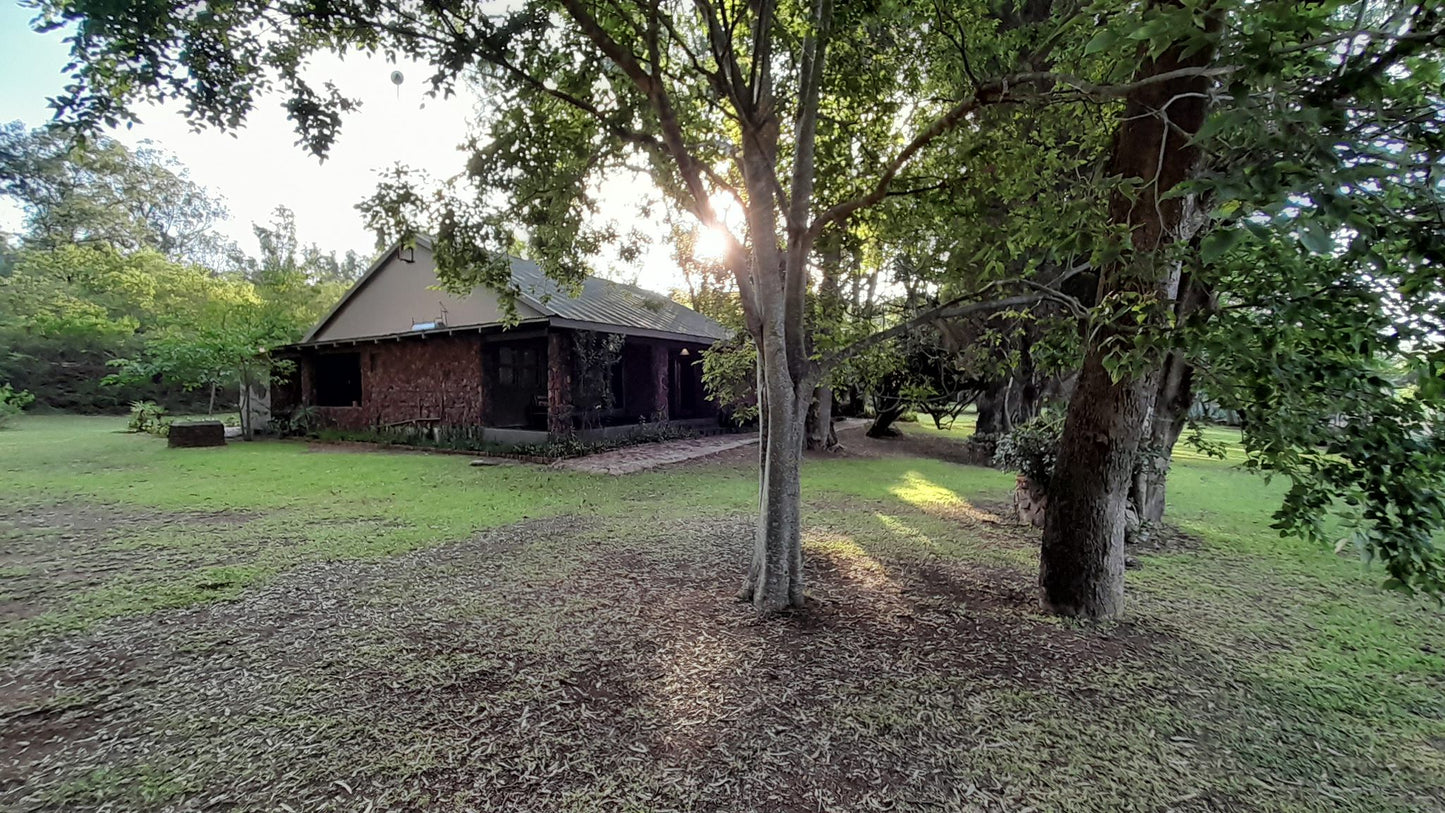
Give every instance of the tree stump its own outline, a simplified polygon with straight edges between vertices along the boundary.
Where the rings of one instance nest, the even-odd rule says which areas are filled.
[[[174,448],[225,446],[225,427],[219,420],[185,423],[175,423],[170,426],[168,437],[168,446]]]

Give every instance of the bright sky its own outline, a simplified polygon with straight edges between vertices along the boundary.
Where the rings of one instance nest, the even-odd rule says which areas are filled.
[[[251,223],[269,221],[272,210],[283,203],[295,212],[299,239],[342,253],[350,249],[369,256],[376,246],[354,205],[374,190],[377,171],[399,162],[444,179],[461,170],[465,157],[455,149],[464,139],[478,99],[464,94],[445,101],[424,96],[426,67],[354,55],[343,61],[327,55],[314,60],[317,78],[334,80],[344,95],[361,100],[361,109],[346,118],[339,139],[324,163],[294,144],[295,136],[278,97],[263,98],[244,129],[234,134],[192,130],[177,109],[151,108],[141,113],[142,124],[111,134],[132,147],[146,139],[177,156],[196,181],[224,198],[232,216],[221,230],[249,251],[256,250]],[[51,118],[46,100],[62,90],[68,50],[61,34],[37,35],[28,24],[34,13],[11,0],[0,0],[0,122],[19,120],[34,128]],[[664,291],[680,283],[667,246],[659,243],[637,269],[603,265],[597,273]],[[647,194],[648,186],[618,179],[605,187],[611,211],[629,214],[637,197]],[[21,221],[14,208],[0,202],[0,228],[16,232]],[[407,77],[399,89],[389,81],[393,69]],[[660,226],[640,224],[644,230],[656,231]]]

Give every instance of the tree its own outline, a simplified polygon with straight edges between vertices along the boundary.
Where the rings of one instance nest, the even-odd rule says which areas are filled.
[[[32,248],[52,249],[67,245],[104,245],[126,252],[150,248],[175,261],[206,264],[218,261],[226,248],[213,229],[226,215],[225,205],[192,180],[174,158],[148,146],[135,151],[112,139],[101,136],[80,142],[60,129],[27,130],[19,121],[0,126],[0,194],[12,199],[25,213],[26,230],[21,243]]]
[[[145,336],[144,351],[135,358],[117,360],[118,381],[160,379],[187,389],[210,389],[212,404],[218,387],[239,388],[242,433],[248,440],[254,433],[249,399],[253,389],[268,386],[275,375],[288,373],[290,368],[271,357],[271,349],[298,339],[298,325],[286,310],[262,299],[251,285],[239,280],[212,294],[200,312],[169,320]]]
[[[1045,515],[1039,576],[1044,605],[1060,615],[1099,618],[1113,617],[1123,609],[1125,511],[1136,455],[1157,384],[1157,370],[1124,356],[1146,324],[1163,320],[1163,310],[1178,294],[1178,267],[1166,250],[1190,229],[1188,199],[1174,193],[1193,173],[1200,153],[1191,136],[1202,128],[1208,109],[1210,81],[1199,69],[1209,66],[1221,20],[1218,7],[1207,5],[1171,29],[1160,48],[1150,48],[1135,72],[1136,87],[1127,94],[1106,172],[1122,181],[1109,196],[1108,223],[1117,230],[1099,268],[1099,302],[1091,316],[1083,364],[1068,410]],[[1151,0],[1145,19],[1174,19],[1168,12],[1184,7],[1170,0]]]
[[[671,230],[671,241],[674,247],[673,256],[683,277],[685,289],[672,291],[672,297],[688,307],[713,319],[728,328],[737,331],[743,330],[742,308],[730,271],[716,258],[699,253],[699,228],[685,228],[673,223]]]
[[[1226,291],[1198,345],[1201,385],[1221,406],[1241,412],[1248,466],[1287,478],[1291,489],[1275,520],[1278,530],[1356,550],[1364,559],[1383,559],[1391,588],[1442,594],[1445,557],[1431,539],[1445,519],[1445,390],[1439,360],[1445,356],[1445,330],[1438,279],[1419,287],[1404,285],[1361,257],[1320,255],[1302,251],[1294,235],[1281,230],[1246,236],[1216,266],[1212,278]],[[1344,521],[1332,529],[1325,521],[1332,512]]]
[[[152,250],[124,253],[108,247],[65,245],[52,249],[25,248],[15,253],[12,266],[0,281],[0,378],[32,392],[39,402],[52,409],[106,412],[136,400],[167,401],[171,406],[193,408],[204,403],[181,395],[184,390],[211,390],[210,406],[214,406],[215,387],[237,383],[236,371],[257,349],[297,340],[335,298],[340,283],[310,284],[304,277],[284,276],[277,287],[254,283],[238,273],[214,273],[208,269],[172,262]],[[118,363],[123,374],[103,384]]]
[[[1441,471],[1427,460],[1439,402],[1399,394],[1377,372],[1386,363],[1428,371],[1441,335],[1419,317],[1438,305],[1441,222],[1441,9],[1434,3],[1211,4],[1153,3],[1141,15],[1115,14],[1093,38],[1088,49],[1147,48],[1141,72],[1160,76],[1153,98],[1134,97],[1116,135],[1112,169],[1135,188],[1112,199],[1110,221],[1127,229],[1106,257],[1116,269],[1137,266],[1143,273],[1111,277],[1103,261],[1102,299],[1089,330],[1091,346],[1069,416],[1059,463],[1045,536],[1042,579],[1047,600],[1068,612],[1095,617],[1113,614],[1122,602],[1118,517],[1126,461],[1147,435],[1164,462],[1182,427],[1199,361],[1211,392],[1247,414],[1245,437],[1255,465],[1294,481],[1278,519],[1280,529],[1315,537],[1332,501],[1361,505],[1355,536],[1365,555],[1385,558],[1392,586],[1440,592],[1442,558],[1430,539],[1439,527]],[[1244,274],[1221,273],[1238,243],[1249,238],[1277,244],[1284,234],[1314,261],[1255,253],[1291,271],[1256,266]],[[1148,516],[1162,513],[1165,466],[1144,465],[1132,488]],[[1172,66],[1204,62],[1212,52],[1215,84],[1184,76]],[[1300,427],[1329,425],[1339,419],[1354,427],[1358,442]],[[1263,345],[1237,331],[1239,320],[1220,313],[1251,311]],[[1289,297],[1306,296],[1304,306],[1257,287],[1260,280],[1288,284]],[[1250,363],[1259,351],[1272,360],[1266,368]],[[1281,397],[1281,383],[1298,391]]]
[[[118,409],[133,400],[164,400],[166,394],[149,381],[136,381],[123,388],[99,386],[110,361],[137,351],[141,333],[164,315],[194,314],[204,303],[215,280],[208,271],[170,262],[151,250],[126,255],[107,247],[65,245],[54,250],[24,249],[15,253],[10,273],[0,279],[0,378],[30,391],[48,408],[87,411]]]
[[[272,306],[285,314],[284,322],[303,329],[314,323],[332,307],[361,273],[361,264],[353,251],[338,261],[334,253],[324,252],[314,244],[302,244],[297,235],[294,213],[286,206],[277,206],[270,224],[252,224],[259,250],[257,258],[243,257],[237,264],[255,285],[260,296]]]
[[[1001,59],[1004,73],[927,100],[911,94],[928,67],[916,53],[957,53],[929,24],[934,8],[906,3],[878,7],[730,2],[528,2],[495,17],[462,5],[341,2],[318,6],[259,3],[206,8],[194,14],[158,13],[139,37],[135,17],[94,0],[63,0],[43,4],[48,25],[84,21],[73,40],[76,89],[60,106],[62,118],[83,128],[122,122],[138,96],[181,99],[195,122],[232,127],[248,114],[258,93],[284,90],[303,142],[320,155],[330,147],[349,102],[332,88],[317,92],[298,70],[310,50],[345,45],[425,59],[436,68],[432,88],[445,94],[464,72],[477,69],[495,102],[489,142],[477,148],[462,182],[470,194],[431,197],[399,176],[385,183],[369,206],[373,224],[404,240],[424,228],[434,233],[439,273],[454,287],[509,287],[505,258],[517,226],[525,230],[529,249],[549,274],[573,285],[582,277],[585,256],[612,236],[588,227],[591,179],[635,156],[648,161],[657,186],[708,229],[724,229],[714,198],[732,196],[745,213],[746,235],[729,235],[724,256],[741,296],[747,329],[757,345],[762,437],[759,521],[752,563],[741,592],[763,613],[803,604],[799,469],[805,416],[816,384],[829,366],[872,346],[859,344],[814,359],[805,327],[812,248],[824,231],[885,200],[909,162],[985,108],[1047,95],[1058,77],[1034,71],[1015,73],[1016,58]],[[890,139],[878,167],[837,179],[837,193],[818,199],[816,165],[821,114],[851,93],[887,103],[839,105],[835,138],[855,125],[911,134]],[[830,47],[884,41],[866,87],[849,84],[857,60],[830,63]]]

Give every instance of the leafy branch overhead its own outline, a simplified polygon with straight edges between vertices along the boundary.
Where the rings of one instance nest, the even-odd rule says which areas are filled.
[[[306,77],[310,54],[357,50],[431,65],[430,90],[443,98],[469,82],[488,100],[464,170],[437,188],[398,168],[363,206],[369,225],[387,240],[433,234],[440,278],[456,291],[483,284],[506,291],[505,254],[523,250],[565,287],[579,283],[591,258],[611,246],[635,257],[633,242],[610,223],[599,191],[605,178],[642,171],[673,213],[685,213],[722,242],[719,261],[751,345],[712,372],[730,380],[752,359],[763,439],[757,539],[741,593],[765,612],[803,604],[798,465],[808,412],[829,399],[832,378],[925,332],[971,334],[973,322],[1009,323],[1015,347],[992,354],[1035,371],[1047,353],[1071,353],[1072,384],[1044,535],[1041,581],[1051,610],[1101,618],[1122,608],[1121,504],[1130,500],[1161,513],[1168,456],[1199,393],[1250,415],[1245,431],[1257,465],[1295,480],[1281,517],[1284,529],[1304,533],[1335,504],[1359,501],[1362,550],[1384,559],[1398,585],[1439,592],[1445,570],[1431,535],[1445,520],[1433,506],[1441,472],[1400,464],[1435,438],[1441,333],[1426,315],[1439,307],[1442,218],[1441,50],[1445,29],[1439,2],[1179,0],[1095,4],[692,0],[535,0],[513,4],[379,0],[119,5],[103,0],[41,0],[41,24],[71,32],[73,83],[55,104],[60,121],[85,131],[127,122],[141,102],[177,100],[197,124],[236,129],[266,94],[281,95],[304,147],[324,157],[355,101]],[[846,297],[849,262],[912,271],[883,280],[909,308],[891,314],[875,295]],[[1403,398],[1404,377],[1361,389],[1380,365],[1407,370],[1414,394]],[[1301,427],[1358,426],[1356,443]],[[1157,457],[1137,479],[1137,457]]]

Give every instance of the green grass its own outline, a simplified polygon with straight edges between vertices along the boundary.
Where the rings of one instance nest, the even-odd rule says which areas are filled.
[[[746,473],[724,470],[695,472],[684,478],[660,474],[621,479],[522,465],[470,467],[468,456],[309,450],[306,444],[279,441],[237,442],[219,448],[169,449],[162,438],[124,433],[123,417],[27,417],[0,435],[0,508],[14,511],[60,503],[111,506],[119,514],[138,514],[142,521],[97,536],[108,550],[170,556],[170,565],[163,570],[125,574],[69,597],[36,617],[0,628],[0,647],[17,645],[41,633],[81,630],[102,619],[235,597],[241,590],[305,562],[374,559],[469,537],[484,529],[559,514],[618,516],[637,511],[705,514],[735,511],[747,505],[754,488]],[[27,532],[0,522],[0,540]]]
[[[832,563],[840,575],[814,584],[824,609],[871,602],[867,624],[893,624],[893,618],[948,619],[939,632],[950,645],[993,634],[978,658],[1026,659],[1055,644],[1133,642],[1112,660],[1072,671],[1068,659],[1027,681],[1009,671],[939,672],[918,664],[851,676],[867,689],[843,683],[799,684],[822,708],[797,712],[817,727],[812,754],[851,740],[897,765],[951,771],[1017,809],[1445,810],[1445,616],[1435,604],[1379,590],[1380,569],[1268,530],[1283,489],[1240,470],[1236,434],[1210,428],[1232,455],[1221,462],[1181,448],[1170,477],[1169,521],[1200,540],[1198,547],[1151,555],[1128,577],[1129,609],[1121,624],[1083,631],[996,597],[1000,584],[1027,586],[1038,560],[1029,538],[996,523],[1009,498],[1012,475],[926,459],[817,457],[803,467],[808,557]],[[683,676],[765,660],[779,643],[804,648],[825,635],[838,656],[870,634],[861,620],[778,640],[779,628],[724,619],[712,604],[695,617],[649,580],[696,579],[715,595],[719,556],[743,550],[757,482],[748,464],[702,465],[618,478],[521,465],[471,467],[466,456],[318,451],[293,442],[233,443],[222,449],[170,450],[161,439],[120,433],[123,418],[31,417],[0,433],[0,547],[0,599],[44,609],[0,620],[0,652],[14,659],[46,640],[77,638],[106,620],[162,617],[167,610],[244,601],[268,585],[286,585],[307,564],[379,563],[366,579],[357,601],[369,611],[404,607],[417,624],[459,625],[487,651],[452,645],[428,653],[410,638],[357,627],[338,660],[278,683],[270,700],[286,713],[255,718],[267,742],[335,735],[334,763],[317,756],[311,770],[375,770],[404,782],[448,769],[458,749],[476,748],[474,726],[422,719],[405,704],[450,695],[467,675],[510,676],[489,700],[501,715],[544,714],[554,671],[579,682],[617,646],[631,662],[666,648],[665,667]],[[45,805],[153,808],[214,788],[179,764],[136,762],[80,772],[50,787]],[[296,709],[348,686],[357,675],[399,692],[391,738],[416,750],[347,751],[340,743],[368,736],[374,720],[353,715],[386,702],[369,695],[338,709]],[[653,810],[656,776],[619,771],[594,786],[569,785],[567,805]],[[489,533],[511,538],[498,557],[433,563],[424,580],[395,556]],[[646,614],[689,619],[678,640],[627,637]],[[935,604],[920,573],[973,573],[959,595]],[[953,443],[969,433],[966,417],[949,430],[908,423],[903,431]],[[602,699],[629,720],[658,710],[622,693]],[[231,638],[225,631],[186,638],[181,651],[210,652]],[[525,520],[576,519],[538,535]],[[68,695],[49,702],[62,712],[90,702]],[[441,606],[436,582],[456,581]],[[796,656],[800,671],[828,662]],[[702,644],[729,641],[717,654]]]

